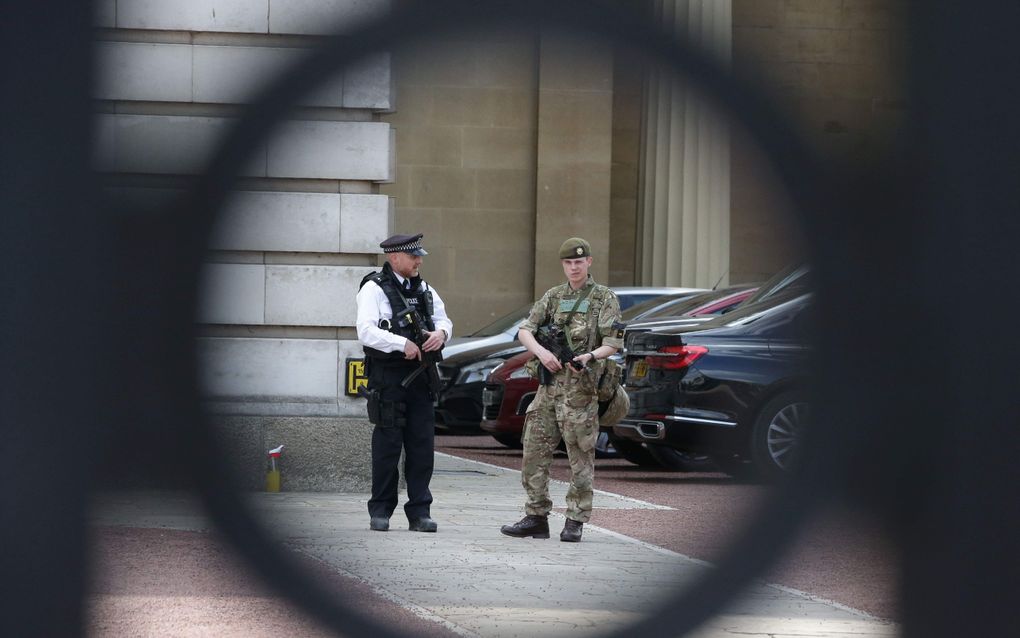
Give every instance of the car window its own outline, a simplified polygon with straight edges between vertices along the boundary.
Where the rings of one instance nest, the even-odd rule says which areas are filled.
[[[769,298],[754,304],[745,305],[746,302],[741,304],[731,312],[713,317],[711,320],[701,325],[701,329],[709,329],[719,327],[737,327],[751,324],[769,316],[775,308],[803,296],[793,291],[784,290]]]
[[[529,303],[506,315],[500,318],[488,325],[471,334],[470,337],[488,337],[497,335],[505,332],[510,329],[516,324],[527,318],[533,304]]]
[[[729,296],[746,287],[735,286],[717,290],[711,290],[669,302],[638,317],[642,320],[649,320],[684,316],[688,313],[701,307]],[[711,314],[722,314],[722,308],[720,310]]]
[[[672,308],[674,304],[681,303],[694,297],[712,291],[688,291],[655,295],[625,309],[622,308],[624,296],[618,295],[621,301],[621,320],[625,323],[645,318],[651,312],[661,310],[665,313],[667,307]],[[644,294],[638,297],[646,297]]]
[[[794,264],[783,269],[778,272],[761,286],[756,293],[743,302],[740,306],[750,306],[780,293],[792,292],[800,294],[810,291],[810,267],[804,264]]]
[[[626,310],[637,304],[658,298],[662,296],[658,294],[635,294],[621,295],[617,294],[621,311]]]
[[[631,305],[625,309],[622,308],[621,318],[624,322],[633,320],[635,318],[643,316],[649,312],[674,299],[671,295],[659,295]],[[623,297],[618,295],[620,298],[622,307],[623,301]]]
[[[673,299],[657,304],[642,314],[636,315],[631,319],[639,319],[643,320],[664,317],[677,316],[684,313],[687,309],[695,307],[700,304],[696,301],[692,304],[692,300],[698,300],[702,295],[696,295],[693,297]]]

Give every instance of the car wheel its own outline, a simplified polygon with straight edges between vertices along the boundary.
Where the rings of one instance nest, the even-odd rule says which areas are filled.
[[[760,411],[752,431],[751,448],[751,459],[756,471],[764,478],[772,479],[780,477],[791,472],[797,464],[803,436],[810,422],[810,406],[799,393],[790,392],[779,395],[770,400]]]
[[[618,438],[614,436],[610,436],[610,440],[615,448],[623,458],[632,463],[639,466],[652,467],[660,467],[659,462],[655,460],[642,443]]]
[[[708,456],[684,451],[661,445],[647,445],[647,452],[663,467],[667,470],[685,472],[702,472],[715,471],[715,466]]]
[[[492,434],[492,437],[501,444],[512,449],[521,449],[523,446],[520,435],[508,434]]]

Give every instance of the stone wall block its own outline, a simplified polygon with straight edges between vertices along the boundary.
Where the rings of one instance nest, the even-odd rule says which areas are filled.
[[[100,140],[96,161],[97,170],[136,173],[177,174],[194,174],[203,170],[210,154],[234,120],[228,118],[102,114],[97,116],[97,135]],[[248,164],[240,169],[243,176],[265,176],[265,147],[256,150]]]
[[[320,252],[335,253],[340,251],[340,195],[324,193],[258,192],[236,192],[231,195],[222,218],[218,224],[210,245],[213,249],[229,250],[304,252]]]
[[[826,28],[836,28],[840,26],[841,15],[843,0],[785,0],[784,5],[783,25],[787,28],[817,27]]]
[[[526,129],[502,128],[464,128],[463,133],[463,162],[465,168],[498,169],[524,169],[533,168],[535,160],[534,143],[535,131]]]
[[[781,25],[783,0],[733,0],[733,24],[734,28],[753,27],[776,27]]]
[[[887,0],[855,0],[851,2],[844,2],[842,8],[843,26],[852,28],[871,29],[888,29],[895,28],[898,23],[905,18],[906,10],[908,3],[902,2],[891,2]]]
[[[541,84],[543,88],[551,87],[561,90],[602,91],[611,92],[613,88],[612,65],[612,52],[607,43],[588,36],[571,36],[558,33],[556,37],[543,37],[541,44]]]
[[[336,340],[318,339],[208,338],[201,338],[196,341],[202,392],[206,398],[212,400],[246,401],[285,404],[336,405],[338,345]]]
[[[530,284],[531,279],[529,264],[531,252],[527,250],[518,250],[513,246],[494,241],[494,245],[483,245],[479,248],[459,249],[457,255],[459,262],[471,264],[470,268],[457,268],[454,280],[454,288],[460,291],[472,291],[469,296],[474,300],[481,295],[478,290],[479,282],[488,282],[486,290],[493,294],[493,300],[498,296],[494,294],[512,292]]]
[[[475,200],[475,186],[473,173],[455,168],[439,167],[412,167],[411,171],[412,191],[409,205],[424,208],[462,208],[473,207]]]
[[[340,194],[340,222],[339,251],[345,253],[365,253],[376,254],[380,252],[379,244],[390,235],[391,199],[384,195],[358,194]]]
[[[269,0],[269,29],[271,33],[290,34],[326,35],[351,32],[363,21],[375,18],[389,11],[392,0]]]
[[[396,136],[395,146],[401,165],[461,166],[461,128],[450,126],[405,126],[397,124],[394,128]]]
[[[371,438],[373,427],[367,420],[298,417],[266,418],[264,437],[268,448],[276,442],[285,446],[281,463],[281,490],[288,492],[325,491],[368,492],[371,488]]]
[[[593,161],[600,166],[612,154],[612,97],[610,93],[581,93],[574,91],[549,91],[542,91],[543,106],[540,126],[544,131],[539,143],[539,151],[543,166],[552,168],[567,167],[580,163]]]
[[[733,47],[733,58],[738,66],[744,69],[748,72],[752,71],[758,72],[763,71],[775,66],[775,61],[780,58],[782,46],[777,46],[776,37],[778,30],[769,28],[755,28],[734,28]]]
[[[269,1],[264,0],[117,0],[116,13],[116,26],[121,28],[221,32],[267,33],[269,29]]]
[[[608,165],[601,168],[590,165],[578,165],[561,169],[544,169],[540,177],[538,200],[539,207],[558,212],[554,218],[546,220],[545,229],[555,237],[563,237],[558,240],[551,240],[548,245],[558,247],[562,240],[578,233],[579,228],[593,236],[608,236],[608,210],[610,191],[610,178]],[[591,211],[605,209],[605,214],[598,217],[592,216]],[[585,237],[591,242],[595,251],[595,237]]]
[[[390,54],[385,52],[368,56],[364,59],[356,62],[348,68],[343,70],[343,106],[349,108],[368,108],[382,110],[388,110],[393,108],[393,82],[391,72],[391,59]]]
[[[194,101],[214,103],[247,103],[254,97],[257,91],[273,81],[278,74],[286,72],[308,54],[307,50],[298,48],[226,46],[194,46],[195,62]],[[303,106],[338,107],[343,105],[343,82],[339,74],[308,95],[298,99],[297,103]]]
[[[535,93],[526,89],[502,89],[450,87],[435,89],[434,94],[434,121],[438,124],[450,126],[504,127],[515,128],[533,128],[535,124]]]
[[[415,86],[432,87],[475,87],[479,85],[475,52],[470,43],[454,40],[445,40],[441,42],[433,40],[414,44],[410,47],[402,47],[396,54],[400,60],[399,64],[404,72],[404,83]]]
[[[192,102],[192,47],[188,45],[131,43],[127,42],[97,42],[96,46],[97,66],[99,77],[93,96],[98,99],[185,102]]]
[[[535,177],[532,171],[520,169],[498,169],[486,170],[478,169],[476,173],[477,196],[476,207],[480,209],[497,209],[526,211],[532,219],[535,196]]]
[[[519,38],[515,33],[510,41],[488,40],[474,52],[475,71],[479,86],[520,89],[531,91],[536,83],[536,57],[537,48],[535,38]]]
[[[820,29],[810,29],[791,30],[786,37],[781,40],[780,56],[783,61],[806,62],[830,62],[847,59],[850,47],[850,32],[846,30]]]
[[[289,121],[279,125],[268,145],[268,172],[270,177],[314,178],[325,179],[357,179],[383,181],[391,179],[391,141],[389,124],[373,122]]]
[[[364,275],[376,269],[369,267],[325,266],[302,266],[277,265],[267,266],[266,281],[266,322],[273,325],[354,326],[356,318],[356,306],[354,302],[360,282]]]
[[[265,323],[265,285],[266,273],[264,265],[211,263],[204,266],[201,286],[198,322],[217,324],[260,325]]]
[[[481,246],[486,249],[511,250],[527,245],[533,239],[533,214],[529,210],[513,211],[509,210],[483,211],[470,209],[444,211],[442,226],[443,237],[448,237],[458,233],[462,236],[475,238],[470,246],[477,247]],[[499,281],[491,280],[483,277],[477,272],[478,264],[468,262],[472,266],[462,269],[471,277],[475,277],[475,281],[486,281],[486,288],[505,286],[505,280],[514,278],[508,273]],[[508,265],[513,272],[519,272],[519,265],[500,262],[499,267],[506,268]],[[458,249],[458,256],[463,257],[463,251]]]

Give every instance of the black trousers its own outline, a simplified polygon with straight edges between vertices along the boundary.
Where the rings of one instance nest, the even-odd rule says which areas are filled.
[[[416,361],[382,365],[372,362],[369,366],[369,389],[381,389],[383,401],[391,400],[404,403],[406,423],[401,427],[375,426],[372,439],[372,498],[367,502],[370,517],[390,517],[398,503],[399,461],[401,450],[405,453],[405,471],[408,499],[404,506],[405,514],[409,520],[430,516],[430,507],[433,499],[429,487],[434,465],[434,409],[425,374],[419,374],[406,390],[400,387],[400,382],[419,365]]]

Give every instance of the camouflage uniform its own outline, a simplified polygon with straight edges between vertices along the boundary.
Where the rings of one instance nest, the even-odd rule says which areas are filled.
[[[596,395],[596,381],[604,363],[598,361],[579,372],[567,365],[555,374],[553,384],[540,386],[535,399],[528,408],[523,437],[522,483],[527,495],[525,510],[528,515],[546,516],[552,507],[548,489],[549,469],[554,452],[562,438],[565,444],[571,469],[570,487],[566,496],[567,518],[584,523],[589,520],[592,504],[595,444],[598,436],[598,403]],[[547,291],[535,305],[521,329],[535,333],[540,326],[549,323],[563,325],[578,298],[591,288],[566,327],[574,351],[582,355],[604,344],[621,349],[623,342],[614,324],[620,321],[619,299],[608,287],[596,284],[590,276],[584,288],[574,292],[566,282]]]

